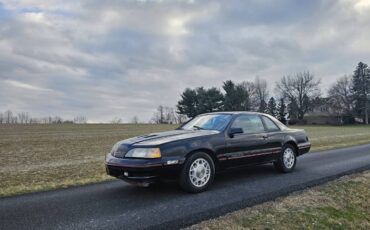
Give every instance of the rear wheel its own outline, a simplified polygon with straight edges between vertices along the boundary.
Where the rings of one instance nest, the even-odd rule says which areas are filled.
[[[296,161],[296,151],[294,147],[292,145],[288,144],[286,145],[284,145],[283,148],[282,152],[279,157],[278,161],[274,162],[274,165],[277,170],[281,172],[287,173],[293,171],[294,167],[295,169]]]
[[[208,189],[208,187],[212,184],[214,177],[215,172],[215,168],[214,163],[212,159],[208,154],[202,152],[198,152],[191,155],[186,161],[182,169],[180,177],[180,186],[186,191],[194,193],[202,192]]]

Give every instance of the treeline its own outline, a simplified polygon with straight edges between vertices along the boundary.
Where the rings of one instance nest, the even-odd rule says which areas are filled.
[[[307,111],[309,99],[316,96],[319,91],[318,87],[320,82],[315,80],[314,76],[308,72],[304,72],[291,76],[286,76],[277,84],[277,88],[280,92],[282,96],[277,99],[274,97],[270,97],[267,81],[257,77],[253,82],[246,81],[239,83],[235,83],[230,80],[223,82],[222,91],[215,87],[207,89],[203,87],[192,89],[186,89],[181,95],[181,99],[177,105],[178,112],[189,117],[193,117],[199,114],[211,112],[224,111],[256,111],[264,113],[268,113],[282,121],[285,122],[287,113],[297,117],[303,117]],[[288,96],[286,88],[291,88]],[[302,83],[298,90],[297,84]],[[296,88],[298,91],[294,92]]]
[[[68,123],[71,124],[82,124],[87,123],[87,118],[84,116],[77,116],[72,120],[65,120],[59,116],[53,116],[39,117],[34,117],[30,116],[28,112],[24,112],[14,113],[10,110],[8,110],[0,114],[0,124],[64,124]]]
[[[287,118],[291,121],[304,123],[305,116],[319,106],[325,105],[331,115],[347,119],[344,123],[352,123],[356,121],[360,121],[366,124],[369,124],[370,92],[370,70],[367,64],[360,62],[356,67],[352,75],[346,75],[338,79],[329,89],[325,97],[321,97],[323,92],[320,89],[321,82],[310,72],[301,72],[291,75],[283,76],[274,86],[274,95],[269,91],[268,83],[266,80],[256,77],[254,81],[244,81],[240,83],[236,83],[230,80],[223,82],[222,89],[211,87],[210,88],[200,87],[192,89],[188,88],[184,90],[175,108],[162,105],[158,106],[149,123],[166,124],[180,124],[191,118],[203,113],[222,111],[256,111],[270,114],[285,123]],[[65,120],[58,116],[50,116],[38,118],[32,117],[26,112],[14,113],[8,110],[0,114],[0,124],[52,124],[71,123],[80,124],[87,123],[87,118],[83,116],[78,116],[71,120]],[[132,123],[141,123],[138,116],[133,116],[129,122]],[[117,117],[108,122],[113,123],[122,123],[122,119]]]
[[[368,114],[370,90],[370,70],[366,64],[360,62],[357,66],[352,76],[344,76],[338,79],[330,88],[325,98],[321,97],[322,93],[320,89],[320,80],[315,78],[310,72],[302,72],[291,75],[283,76],[275,85],[274,89],[276,97],[270,95],[267,81],[257,77],[253,82],[245,81],[240,83],[236,83],[230,80],[223,82],[222,91],[215,87],[208,88],[200,87],[192,89],[188,88],[182,93],[177,105],[177,113],[191,118],[199,114],[211,112],[224,111],[256,111],[270,114],[285,122],[286,116],[291,120],[303,121],[307,113],[311,111],[318,105],[326,104],[329,109],[331,114],[338,116],[353,117],[351,118],[360,117],[364,123],[368,124],[369,120]]]
[[[178,113],[174,108],[166,106],[160,105],[159,105],[153,115],[151,120],[149,121],[150,123],[161,124],[180,124],[184,122],[188,119],[186,115]]]

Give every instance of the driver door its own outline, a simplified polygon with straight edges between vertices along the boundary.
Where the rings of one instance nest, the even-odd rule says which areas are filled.
[[[228,135],[226,138],[226,152],[227,162],[228,166],[235,166],[252,163],[256,163],[260,160],[259,156],[264,153],[263,152],[267,145],[267,134],[265,128],[261,119],[259,115],[242,114],[238,116],[233,122],[229,129],[236,128],[241,128],[244,132],[232,135]]]

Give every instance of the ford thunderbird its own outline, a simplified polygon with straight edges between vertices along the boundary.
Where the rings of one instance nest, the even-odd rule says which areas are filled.
[[[298,157],[310,150],[311,145],[304,130],[288,128],[272,116],[263,113],[247,112],[218,112],[199,115],[172,131],[147,134],[120,141],[114,145],[111,151],[107,155],[105,161],[107,174],[137,185],[148,185],[159,180],[176,179],[184,190],[190,192],[201,192],[207,190],[213,182],[216,173],[227,168],[239,166],[272,163],[279,172],[287,173],[292,172],[296,165]]]

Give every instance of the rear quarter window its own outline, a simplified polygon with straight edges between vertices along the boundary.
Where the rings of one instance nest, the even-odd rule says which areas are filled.
[[[262,115],[262,119],[265,124],[268,131],[280,131],[280,129],[270,118],[263,116]]]

